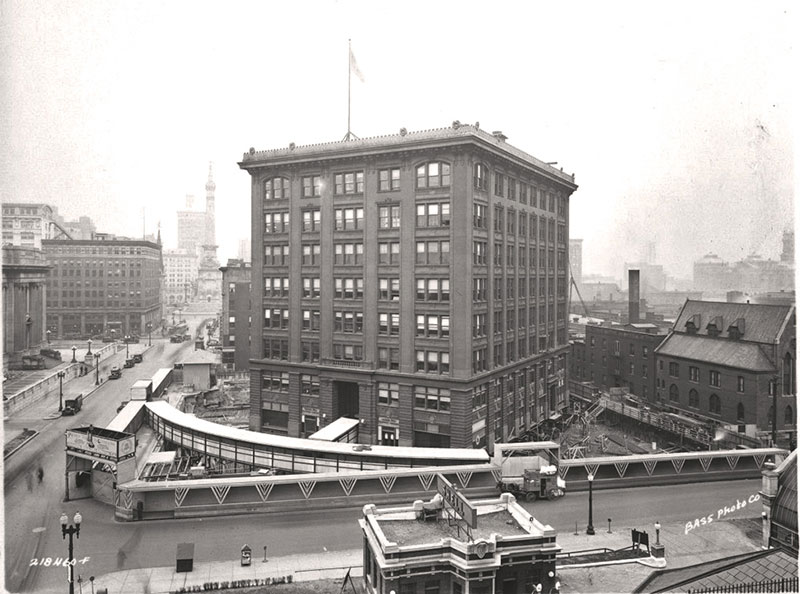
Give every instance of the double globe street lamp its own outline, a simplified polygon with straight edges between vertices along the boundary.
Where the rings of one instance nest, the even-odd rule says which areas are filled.
[[[70,525],[68,517],[66,513],[62,513],[60,520],[62,531],[62,541],[69,535],[68,556],[67,560],[68,570],[69,594],[74,594],[74,566],[75,562],[74,558],[73,539],[73,535],[79,538],[82,517],[80,513],[76,512],[73,518],[74,525]]]
[[[63,370],[56,373],[59,379],[59,412],[63,412],[63,379],[66,375]]]
[[[589,485],[589,508],[588,525],[586,531],[586,535],[595,535],[595,530],[593,524],[593,496],[592,485],[593,487],[594,474],[589,473],[587,477]]]
[[[95,360],[96,376],[96,386],[100,386],[99,373],[99,369],[100,353],[95,353],[94,356]]]

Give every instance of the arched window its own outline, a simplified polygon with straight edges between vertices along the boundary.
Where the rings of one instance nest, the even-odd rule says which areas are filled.
[[[488,171],[487,166],[481,163],[476,163],[474,166],[474,187],[477,189],[486,191],[488,187]]]
[[[264,200],[276,200],[290,197],[290,187],[288,178],[278,177],[265,180],[264,187]]]
[[[794,362],[790,353],[786,353],[783,364],[783,394],[794,394],[796,389],[795,383]]]
[[[715,414],[720,414],[721,407],[719,398],[717,394],[712,394],[709,398],[709,412]]]
[[[745,411],[743,403],[739,403],[737,407],[737,421],[742,422],[744,422],[745,418]]]
[[[689,406],[699,408],[699,395],[696,389],[690,389],[689,394]]]
[[[417,166],[417,188],[424,188],[445,187],[450,186],[450,164],[442,162],[430,162]]]
[[[784,413],[784,425],[795,425],[796,421],[794,414],[793,409],[791,405],[786,405]]]
[[[669,390],[669,400],[673,402],[678,402],[679,400],[679,391],[676,385],[675,384],[671,384]]]

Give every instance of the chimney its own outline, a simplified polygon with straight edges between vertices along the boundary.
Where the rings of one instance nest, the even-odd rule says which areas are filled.
[[[629,305],[628,324],[639,323],[640,293],[640,271],[637,269],[630,269],[628,273],[629,300]]]

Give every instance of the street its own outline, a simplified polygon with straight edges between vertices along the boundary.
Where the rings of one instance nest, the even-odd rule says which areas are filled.
[[[128,399],[130,386],[138,379],[149,378],[161,367],[170,367],[193,349],[192,341],[172,345],[168,339],[157,338],[152,340],[152,347],[146,350],[143,362],[130,369],[123,369],[122,379],[106,381],[84,401],[83,409],[75,416],[57,417],[59,398],[57,388],[43,399],[5,421],[5,432],[27,427],[38,430],[39,434],[19,451],[5,461],[4,474],[5,514],[5,570],[6,588],[10,591],[35,591],[39,573],[43,570],[47,574],[44,580],[53,579],[54,568],[31,566],[31,559],[49,556],[66,557],[67,549],[60,536],[59,516],[65,510],[71,519],[77,509],[82,511],[87,527],[94,521],[93,514],[113,517],[106,506],[98,506],[93,510],[94,502],[86,500],[64,503],[64,434],[67,429],[91,424],[104,428],[116,414],[116,409],[120,402]],[[64,399],[78,393],[88,394],[94,386],[96,376],[92,373],[64,384]],[[106,376],[112,365],[122,365],[126,354],[124,349],[101,364],[101,376]],[[146,336],[141,343],[129,345],[130,353],[143,352],[148,342]],[[207,316],[198,314],[188,321],[193,328]],[[44,477],[40,482],[36,472],[41,466]],[[89,534],[77,541],[78,550]],[[57,579],[64,578],[61,572]]]

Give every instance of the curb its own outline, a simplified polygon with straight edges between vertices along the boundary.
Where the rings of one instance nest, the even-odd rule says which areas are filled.
[[[15,448],[6,454],[4,454],[4,460],[9,458],[21,449],[26,445],[34,438],[40,433],[37,431],[32,435],[30,436],[19,445]]]

